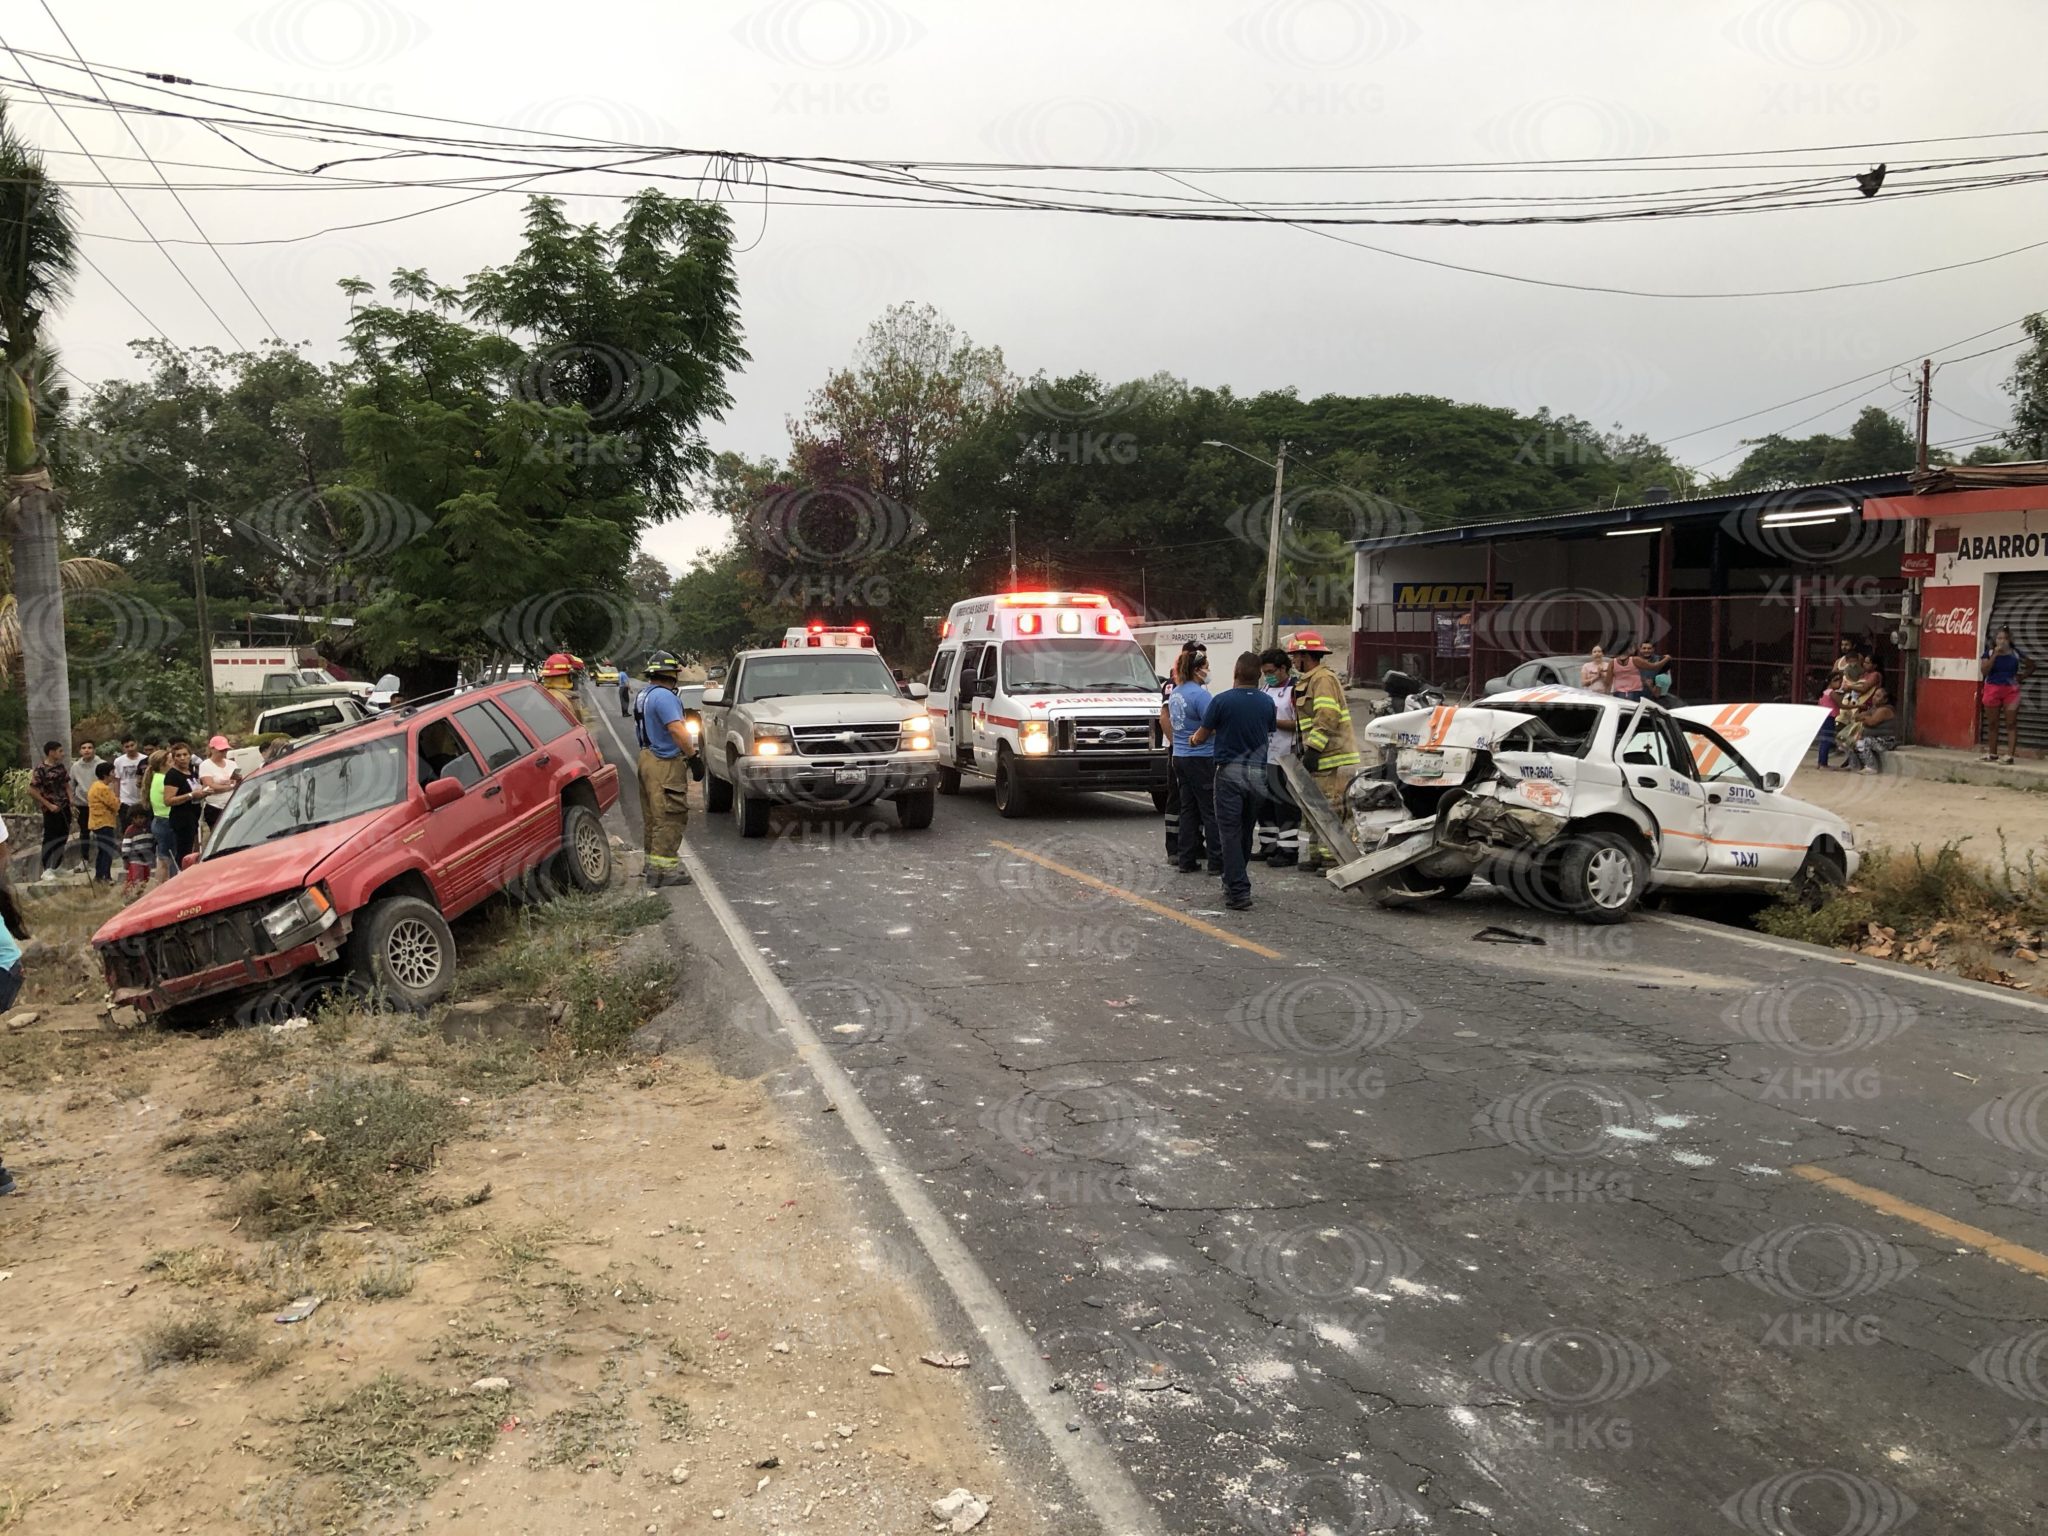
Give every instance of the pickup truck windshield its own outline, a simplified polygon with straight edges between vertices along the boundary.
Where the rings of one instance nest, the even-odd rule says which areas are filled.
[[[844,694],[879,694],[897,698],[901,695],[892,673],[876,653],[865,652],[859,654],[753,657],[744,663],[736,702],[743,703],[796,695]]]
[[[1003,646],[1004,689],[1009,694],[1060,692],[1127,692],[1156,696],[1160,686],[1146,653],[1130,639],[1049,638],[1011,641]]]
[[[289,762],[249,780],[234,793],[209,840],[205,855],[209,860],[302,831],[324,826],[397,803],[407,791],[405,737],[397,735],[299,762]]]

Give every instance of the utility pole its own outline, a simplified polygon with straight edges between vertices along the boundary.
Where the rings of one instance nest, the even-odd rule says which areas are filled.
[[[1010,559],[1009,581],[1012,590],[1016,589],[1018,581],[1017,514],[1016,510],[1010,510],[1007,514],[1009,525]]]
[[[1140,610],[1149,619],[1150,613],[1147,580],[1147,566],[1141,562],[1140,574],[1141,590]]]
[[[1931,359],[1923,359],[1922,370],[1918,391],[1916,466],[1923,472],[1929,468],[1929,418],[1931,402]]]
[[[213,675],[209,611],[203,562],[204,554],[201,539],[201,526],[196,501],[188,503],[200,670],[204,692],[206,729],[209,737],[218,732],[218,716]]]
[[[1281,440],[1275,466],[1273,498],[1268,535],[1268,552],[1262,646],[1269,648],[1277,644],[1277,597],[1285,467],[1288,447],[1287,441]]]

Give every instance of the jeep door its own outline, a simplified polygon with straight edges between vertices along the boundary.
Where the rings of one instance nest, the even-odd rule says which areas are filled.
[[[1705,795],[1695,776],[1693,763],[1685,744],[1662,711],[1643,707],[1617,721],[1615,760],[1628,794],[1648,810],[1660,830],[1656,870],[1677,873],[1698,873],[1707,866],[1708,836]]]
[[[418,847],[428,867],[428,877],[444,915],[455,916],[490,893],[481,880],[482,844],[496,826],[497,801],[481,795],[482,771],[466,741],[456,731],[451,721],[445,717],[424,722],[412,736],[413,772],[421,787],[443,776],[454,780],[465,788],[462,797],[427,813],[419,825],[403,834],[400,842]]]
[[[548,769],[519,726],[492,700],[486,699],[454,711],[454,722],[470,744],[483,773],[480,797],[492,803],[500,823],[483,861],[492,869],[491,889],[497,889],[551,855],[559,844],[560,816]]]

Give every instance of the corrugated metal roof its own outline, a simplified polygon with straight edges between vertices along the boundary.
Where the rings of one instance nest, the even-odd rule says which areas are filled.
[[[1597,507],[1574,512],[1453,525],[1351,541],[1351,548],[1372,550],[1538,537],[1567,537],[1629,527],[1700,521],[1750,511],[1764,512],[1847,503],[1858,506],[1865,498],[1903,495],[1911,488],[1907,471],[1753,491],[1716,493],[1613,508]]]

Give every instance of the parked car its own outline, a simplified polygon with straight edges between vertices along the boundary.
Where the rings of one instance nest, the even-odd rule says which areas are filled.
[[[1591,657],[1586,654],[1541,657],[1526,661],[1515,667],[1506,675],[1489,679],[1481,690],[1481,697],[1488,697],[1511,690],[1551,686],[1578,688],[1582,682],[1582,668]]]
[[[1447,706],[1372,720],[1365,735],[1383,762],[1352,783],[1345,799],[1353,839],[1366,857],[1331,877],[1344,885],[1362,884],[1382,900],[1455,895],[1477,874],[1536,904],[1592,922],[1620,922],[1651,890],[1796,891],[1817,898],[1853,877],[1861,858],[1846,820],[1785,792],[1828,712],[1816,706],[1768,703],[1684,707],[1674,710],[1574,688],[1513,690],[1475,706]]]
[[[231,798],[204,851],[172,878],[106,922],[93,937],[115,1002],[152,1014],[339,965],[399,1007],[425,1008],[446,994],[458,958],[449,921],[540,868],[575,890],[600,890],[611,878],[611,844],[599,818],[618,798],[618,773],[567,709],[531,682],[519,680],[393,710],[313,738],[250,775]]]
[[[269,673],[263,676],[260,692],[266,700],[277,701],[292,699],[347,696],[362,702],[374,691],[371,683],[360,681],[346,681],[336,678],[324,668],[300,668],[295,670]]]
[[[253,733],[259,737],[282,734],[297,740],[335,727],[357,723],[369,717],[371,712],[351,696],[336,696],[280,706],[265,710],[256,717]]]

